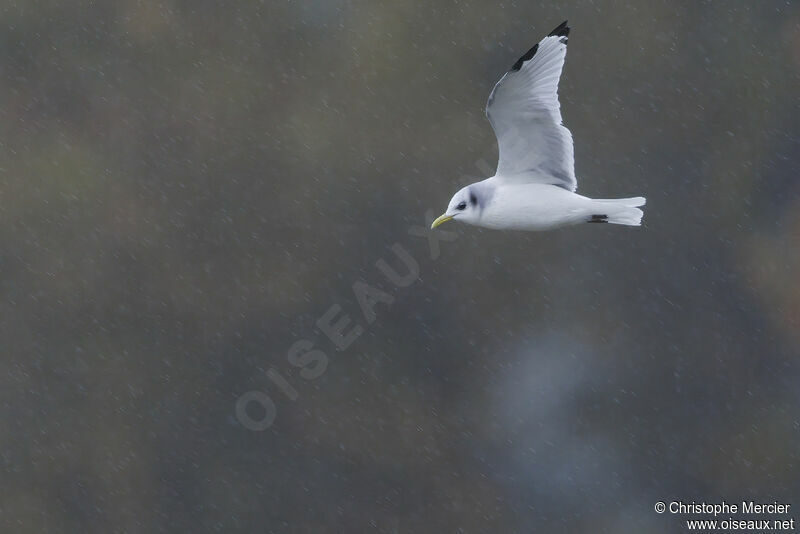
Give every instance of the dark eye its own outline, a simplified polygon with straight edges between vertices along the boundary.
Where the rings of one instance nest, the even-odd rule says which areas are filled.
[[[466,207],[466,203],[463,201],[459,203],[456,208],[459,210],[464,210]]]

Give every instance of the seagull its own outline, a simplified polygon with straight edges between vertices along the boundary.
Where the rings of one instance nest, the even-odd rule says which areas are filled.
[[[574,152],[571,132],[563,125],[557,93],[559,80],[565,60],[569,30],[566,20],[524,54],[496,84],[488,99],[486,114],[494,130],[499,149],[499,157],[495,175],[482,181],[465,186],[453,196],[445,213],[433,221],[431,229],[451,220],[493,229],[544,230],[584,223],[606,223],[639,226],[644,212],[637,208],[646,203],[645,197],[614,199],[593,199],[575,193],[577,184],[574,168]]]

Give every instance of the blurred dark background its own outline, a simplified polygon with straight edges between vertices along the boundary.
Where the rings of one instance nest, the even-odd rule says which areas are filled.
[[[0,524],[3,532],[533,532],[682,532],[680,518],[652,511],[657,501],[778,500],[800,508],[800,90],[800,5],[788,2],[522,2],[343,0],[241,2],[193,0],[74,2],[2,2],[0,109],[0,330]],[[565,122],[574,134],[579,193],[596,197],[647,196],[643,228],[589,225],[545,233],[497,232],[449,224],[459,239],[441,243],[441,256],[431,260],[426,241],[407,233],[430,209],[439,214],[457,188],[493,173],[497,147],[482,108],[495,81],[533,44],[567,17],[573,29],[560,92]],[[275,422],[264,432],[247,430],[236,415],[236,401],[247,391],[262,391],[276,404]],[[335,303],[366,333],[340,353],[314,324]],[[406,289],[393,288],[374,266],[381,257],[403,271],[389,247],[397,241],[419,263],[420,279]],[[287,359],[288,348],[306,338],[330,358],[323,376],[307,381]],[[377,320],[367,325],[351,289],[359,279],[392,294],[394,303],[376,305]],[[291,401],[265,373],[277,371],[299,394]]]

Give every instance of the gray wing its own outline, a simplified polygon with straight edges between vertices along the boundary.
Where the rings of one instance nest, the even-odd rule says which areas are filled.
[[[572,136],[569,130],[563,126],[557,92],[559,81],[566,55],[567,39],[570,29],[565,21],[517,61],[495,86],[488,99],[486,114],[493,127],[499,145],[498,178],[505,181],[549,183],[574,191],[577,185],[574,169],[574,156]]]

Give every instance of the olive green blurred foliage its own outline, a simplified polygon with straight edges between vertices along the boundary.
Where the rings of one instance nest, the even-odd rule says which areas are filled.
[[[133,0],[85,2],[37,1],[0,3],[0,241],[0,523],[2,532],[522,532],[545,531],[671,532],[679,518],[652,512],[656,500],[776,499],[800,508],[800,284],[800,105],[800,10],[796,3],[768,2],[279,1]],[[573,30],[560,93],[565,121],[574,134],[579,191],[590,196],[647,196],[642,228],[590,225],[544,234],[502,233],[452,225],[460,237],[432,261],[425,241],[408,234],[429,209],[440,212],[456,189],[493,169],[496,147],[482,108],[492,85],[523,51],[567,17]],[[242,428],[233,409],[239,394],[264,390],[278,407],[274,426],[261,433]],[[373,265],[399,241],[419,262],[421,278],[405,290],[392,288]],[[334,303],[367,330],[347,351],[338,352],[313,323]],[[306,381],[287,360],[287,350],[297,339],[309,339],[330,358],[324,376]],[[357,279],[384,288],[396,298],[367,326],[351,292]],[[266,377],[269,367],[281,373],[299,393],[292,402]]]

